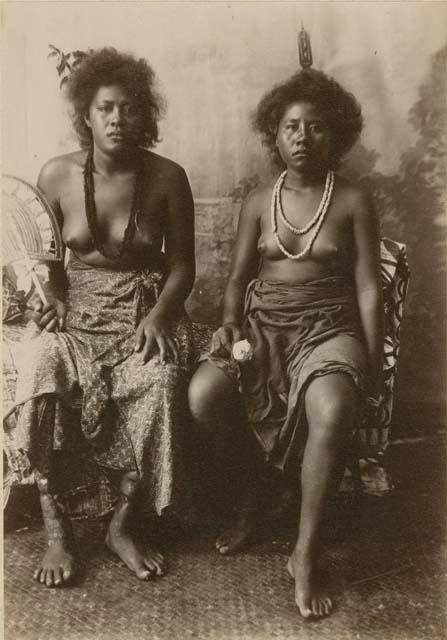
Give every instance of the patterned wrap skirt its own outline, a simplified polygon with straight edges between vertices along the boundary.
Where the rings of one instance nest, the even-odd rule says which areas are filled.
[[[285,471],[289,461],[296,467],[296,463],[302,455],[306,439],[304,396],[309,383],[317,377],[333,373],[343,373],[350,376],[362,397],[367,361],[354,287],[343,278],[336,276],[296,285],[255,279],[247,287],[244,317],[244,332],[253,349],[253,358],[240,364],[225,356],[205,354],[200,360],[211,361],[239,385],[248,420],[270,463]]]
[[[191,440],[190,423],[186,406],[187,386],[191,372],[197,361],[196,355],[209,341],[211,330],[199,325],[193,325],[184,311],[172,322],[171,334],[178,347],[178,362],[161,364],[157,353],[143,366],[134,350],[136,329],[140,321],[156,303],[165,278],[162,272],[148,270],[134,271],[92,267],[83,263],[72,254],[67,268],[66,329],[62,332],[37,332],[35,324],[30,322],[28,338],[23,346],[24,358],[18,373],[15,407],[19,409],[15,435],[17,451],[23,452],[30,467],[44,474],[49,473],[53,452],[58,450],[85,457],[103,467],[120,471],[137,471],[141,480],[142,494],[148,509],[160,514],[168,507],[176,509],[188,493],[186,449]],[[41,419],[43,397],[55,399],[52,421]],[[80,427],[74,428],[72,417],[75,406],[82,406]]]

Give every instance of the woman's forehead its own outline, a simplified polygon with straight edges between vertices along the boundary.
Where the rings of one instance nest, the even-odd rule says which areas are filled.
[[[124,87],[120,85],[116,84],[109,84],[98,87],[93,97],[94,101],[126,102],[131,102],[135,100],[135,97]]]
[[[325,119],[321,108],[314,103],[304,100],[298,100],[287,104],[284,109],[281,119],[281,121],[290,120],[300,120],[304,119],[321,120]]]

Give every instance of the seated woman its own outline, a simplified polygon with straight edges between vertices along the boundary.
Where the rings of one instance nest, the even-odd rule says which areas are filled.
[[[301,467],[301,497],[298,538],[287,568],[295,580],[295,601],[304,618],[328,615],[332,607],[331,599],[319,590],[315,576],[318,551],[318,537],[326,500],[337,483],[366,392],[373,393],[379,383],[383,350],[382,304],[379,264],[379,224],[370,199],[356,186],[334,173],[342,156],[354,145],[362,128],[361,109],[353,96],[321,72],[306,68],[267,93],[258,106],[253,123],[284,170],[274,183],[255,188],[243,202],[229,278],[224,295],[222,325],[213,335],[210,351],[191,381],[189,392],[191,412],[220,465],[231,467],[238,508],[229,527],[215,543],[220,553],[232,553],[247,541],[253,527],[259,469],[255,448],[250,450],[249,435],[255,435],[270,463],[291,476]],[[252,347],[252,357],[239,364],[231,354],[233,345],[245,337]],[[222,459],[233,452],[239,452],[238,460]]]
[[[37,304],[32,317],[42,331],[30,340],[26,367],[18,373],[17,400],[20,410],[17,428],[17,446],[26,454],[37,481],[49,546],[34,578],[49,587],[61,585],[74,575],[77,563],[72,531],[56,500],[57,486],[53,451],[70,447],[71,434],[64,430],[64,417],[76,398],[82,397],[82,431],[93,459],[101,465],[122,474],[120,499],[113,514],[107,536],[107,544],[142,581],[165,572],[165,560],[158,550],[136,542],[130,519],[138,492],[143,505],[160,514],[167,508],[180,509],[186,484],[183,445],[188,374],[194,354],[192,326],[182,306],[191,289],[195,275],[193,201],[185,171],[177,164],[146,149],[156,144],[162,103],[154,87],[154,73],[146,61],[107,48],[89,53],[68,79],[67,94],[73,106],[74,124],[83,149],[48,161],[42,169],[37,184],[58,216],[65,245],[71,250],[68,267],[51,267],[48,291],[48,305]]]

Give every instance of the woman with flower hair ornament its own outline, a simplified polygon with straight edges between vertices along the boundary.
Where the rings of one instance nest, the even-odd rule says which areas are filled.
[[[370,198],[358,187],[335,173],[339,162],[357,140],[362,128],[361,109],[354,97],[323,73],[312,69],[309,43],[304,32],[300,34],[300,59],[304,69],[268,92],[259,103],[253,124],[283,171],[273,183],[253,189],[242,205],[230,274],[224,295],[222,326],[214,334],[210,348],[189,387],[190,409],[220,469],[231,468],[235,507],[228,526],[218,538],[215,546],[222,555],[235,552],[247,542],[253,530],[259,496],[259,451],[263,451],[268,462],[293,477],[300,466],[301,490],[298,537],[287,567],[295,582],[295,601],[303,618],[319,618],[332,612],[332,599],[319,587],[317,571],[321,522],[328,497],[337,487],[366,393],[373,396],[380,386],[383,345],[383,311],[379,262],[380,248],[379,224]],[[260,448],[249,439],[254,435]]]

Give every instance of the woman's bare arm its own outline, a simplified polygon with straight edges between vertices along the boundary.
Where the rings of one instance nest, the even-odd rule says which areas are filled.
[[[194,202],[187,176],[183,169],[177,168],[175,175],[171,178],[168,194],[168,227],[165,239],[165,251],[169,266],[169,274],[158,302],[153,311],[154,315],[160,314],[169,318],[176,314],[183,305],[191,290],[194,283],[195,275],[194,217]]]
[[[170,334],[170,322],[177,317],[193,286],[195,275],[194,218],[194,206],[192,194],[186,174],[180,167],[176,167],[173,174],[169,176],[167,193],[168,203],[168,221],[165,239],[165,251],[169,267],[169,274],[157,302],[146,318],[143,319],[137,329],[136,336],[135,350],[141,353],[142,362],[147,362],[150,357],[154,347],[158,347],[161,362],[171,359],[176,360],[178,356],[176,346]]]
[[[353,215],[354,249],[354,271],[359,311],[369,357],[370,371],[370,393],[376,393],[379,388],[383,363],[384,323],[384,317],[381,278],[380,273],[380,229],[378,217],[374,209],[372,199],[357,189],[353,195],[352,209]]]
[[[48,300],[48,304],[37,302],[33,316],[34,321],[42,328],[51,331],[64,328],[66,312],[64,302],[66,291],[66,280],[63,262],[48,262],[49,276],[49,282],[42,285]],[[60,209],[60,186],[66,174],[66,164],[61,158],[54,158],[46,163],[41,170],[38,178],[37,187],[42,192],[59,221],[60,227],[62,224],[62,213]]]
[[[259,260],[257,249],[257,243],[260,231],[259,220],[260,205],[259,200],[259,190],[255,190],[246,197],[241,209],[235,243],[233,250],[230,272],[223,298],[222,326],[214,334],[211,345],[211,352],[216,352],[223,348],[227,350],[231,349],[232,344],[242,338],[242,321],[245,293],[248,282],[255,276]]]

